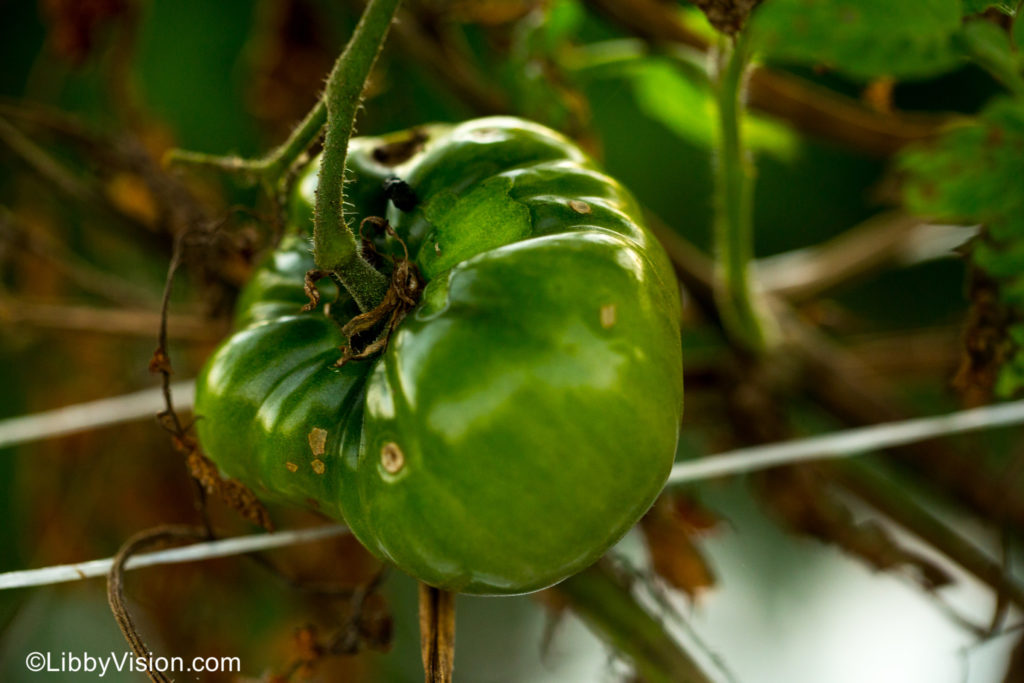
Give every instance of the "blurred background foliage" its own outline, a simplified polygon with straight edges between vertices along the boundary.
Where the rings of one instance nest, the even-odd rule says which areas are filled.
[[[758,363],[731,348],[708,307],[699,272],[711,244],[716,121],[706,48],[715,38],[703,15],[689,3],[654,0],[408,0],[370,83],[358,131],[369,134],[506,112],[538,120],[573,137],[640,198],[687,284],[683,329],[688,403],[678,457],[689,458],[741,445],[975,405],[990,400],[994,378],[950,382],[963,362],[963,329],[985,288],[957,251],[974,231],[912,222],[900,208],[905,176],[920,172],[915,210],[969,223],[994,218],[958,199],[955,179],[975,152],[970,131],[943,139],[944,158],[921,144],[984,110],[1002,90],[997,80],[949,48],[967,13],[1017,39],[1021,33],[1000,3],[967,3],[951,15],[865,1],[862,14],[821,35],[834,17],[799,13],[814,3],[768,1],[756,21],[769,57],[753,77],[745,132],[757,166],[755,205],[757,271],[809,342],[778,362]],[[252,157],[281,140],[310,107],[362,9],[357,0],[5,0],[0,5],[0,349],[3,359],[0,416],[21,415],[152,386],[148,365],[158,332],[161,294],[175,235],[175,192],[181,190],[224,227],[215,243],[186,251],[185,269],[174,283],[170,309],[170,351],[177,378],[191,378],[227,329],[233,297],[271,237],[269,201],[237,179],[204,172],[178,173],[160,165],[171,147]],[[691,486],[664,499],[616,551],[618,571],[672,635],[718,678],[746,681],[996,682],[1024,680],[1024,661],[1012,591],[1024,578],[1014,566],[1024,529],[1024,488],[1016,477],[1024,451],[1020,431],[1005,430],[874,456],[857,468],[801,466]],[[324,657],[315,644],[347,619],[348,601],[335,588],[365,583],[379,568],[354,540],[344,539],[269,553],[265,563],[233,558],[132,573],[127,586],[137,618],[154,651],[187,656],[240,656],[244,674],[207,680],[420,680],[415,586],[394,571],[362,611],[377,636],[356,656]],[[161,428],[146,421],[0,451],[0,571],[110,556],[131,533],[159,523],[196,519],[186,469]],[[462,681],[631,681],[632,667],[583,626],[556,591],[532,597],[459,600],[456,675]],[[22,659],[28,651],[125,651],[98,580],[66,585],[0,593],[0,680],[28,680]],[[1023,206],[1019,147],[966,175],[995,175],[1000,219]],[[212,500],[213,520],[223,536],[250,530],[230,510]],[[313,515],[274,509],[279,529],[317,523]],[[934,209],[931,177],[955,183],[942,210]],[[966,557],[954,546],[964,537],[980,555]],[[1018,255],[1003,270],[1024,271]]]

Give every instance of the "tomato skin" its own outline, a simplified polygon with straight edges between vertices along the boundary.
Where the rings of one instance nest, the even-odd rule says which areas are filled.
[[[287,238],[259,271],[240,299],[237,332],[213,355],[198,382],[199,442],[227,476],[236,476],[264,497],[312,506],[347,523],[366,548],[422,581],[449,590],[480,594],[516,594],[548,587],[594,562],[637,521],[657,496],[672,465],[682,404],[678,289],[666,256],[644,227],[633,198],[559,134],[522,120],[495,117],[386,137],[354,139],[350,149],[351,197],[357,216],[386,215],[428,282],[421,301],[396,330],[383,355],[333,368],[344,340],[335,321],[320,312],[302,313],[302,274],[313,265],[306,240],[315,178],[313,169],[300,180],[291,210],[298,234]],[[383,187],[401,179],[404,211],[387,201]],[[341,323],[357,311],[344,295],[330,309]],[[380,251],[402,254],[397,239],[376,237]]]

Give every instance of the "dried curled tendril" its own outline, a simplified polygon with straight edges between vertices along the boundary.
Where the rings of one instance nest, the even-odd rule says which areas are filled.
[[[396,239],[402,247],[404,257],[398,258],[388,255],[393,265],[389,287],[383,301],[371,310],[355,316],[341,327],[341,331],[349,340],[349,344],[341,348],[342,356],[335,365],[340,366],[350,361],[365,359],[385,349],[392,333],[416,304],[421,296],[422,282],[418,269],[409,258],[407,246],[385,219],[371,215],[360,222],[359,234],[364,250],[369,250],[379,258],[384,257],[364,235],[364,227],[368,222]],[[330,276],[329,271],[311,270],[305,274],[304,289],[309,301],[301,310],[308,311],[315,309],[320,304],[320,295],[316,285],[317,280]],[[364,333],[381,327],[372,342],[358,349],[353,340]]]

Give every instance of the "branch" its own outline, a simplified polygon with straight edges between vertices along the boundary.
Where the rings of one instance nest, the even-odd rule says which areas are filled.
[[[842,285],[895,261],[906,265],[953,254],[952,250],[961,245],[977,232],[976,228],[929,224],[898,210],[874,216],[827,241],[814,246],[761,259],[756,264],[758,282],[766,290],[790,300],[807,300],[835,287]]]
[[[79,201],[92,202],[97,200],[98,194],[88,183],[75,176],[60,163],[4,118],[0,118],[0,142],[4,143],[37,173],[63,193]]]
[[[594,633],[627,658],[646,683],[707,683],[711,680],[658,619],[640,604],[628,583],[617,576],[607,562],[600,562],[567,579],[553,589]]]

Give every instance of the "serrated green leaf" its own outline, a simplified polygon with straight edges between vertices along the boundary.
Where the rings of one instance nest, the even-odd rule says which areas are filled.
[[[951,40],[960,27],[962,16],[961,0],[782,0],[772,0],[763,4],[752,16],[749,26],[753,39],[767,57],[778,61],[829,66],[855,77],[866,79],[883,76],[906,79],[932,76],[947,70],[959,63],[959,55]]]
[[[914,212],[937,219],[983,224],[986,228],[972,252],[972,263],[997,284],[1000,304],[1005,308],[1011,321],[1024,321],[1024,100],[999,99],[988,107],[974,122],[951,129],[934,144],[908,151],[900,158],[900,166],[908,173],[904,191],[904,203]],[[1024,391],[1024,348],[1019,333],[1009,327],[1007,341],[1012,350],[996,384],[997,394],[1008,396]]]

